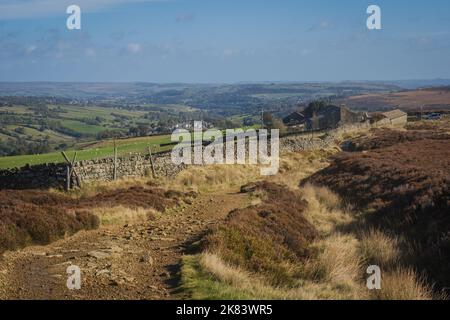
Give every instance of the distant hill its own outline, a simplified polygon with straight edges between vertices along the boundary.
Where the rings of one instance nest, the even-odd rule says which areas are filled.
[[[346,103],[351,109],[371,111],[376,111],[389,110],[394,108],[398,108],[407,111],[420,111],[422,107],[424,111],[437,110],[450,110],[450,86],[443,87],[439,87],[427,88],[389,93],[373,93],[353,96],[336,100],[335,103]]]
[[[432,79],[430,80],[405,80],[393,81],[389,82],[389,81],[383,83],[395,85],[403,88],[413,90],[411,89],[416,89],[428,87],[437,87],[450,86],[450,79]]]
[[[291,112],[285,108],[293,107],[313,100],[338,98],[371,93],[384,93],[402,90],[404,88],[391,84],[386,84],[382,82],[374,82],[360,81],[356,82],[346,81],[344,82],[289,83],[280,82],[266,83],[212,84],[178,84],[134,83],[63,83],[41,82],[16,83],[0,82],[0,97],[10,96],[31,97],[49,97],[74,100],[81,103],[99,104],[111,107],[119,107],[148,104],[166,105],[170,104],[190,106],[202,110],[207,110],[216,115],[228,117],[245,114],[260,115],[261,109],[269,110],[273,113],[284,111]]]

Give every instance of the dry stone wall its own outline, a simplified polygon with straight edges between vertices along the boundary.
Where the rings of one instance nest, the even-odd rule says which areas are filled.
[[[75,164],[75,169],[78,175],[83,182],[102,181],[109,181],[113,179],[114,175],[114,162],[113,158],[106,158],[106,159],[82,161]],[[118,158],[116,164],[116,172],[117,178],[150,176],[152,173],[150,158],[149,156],[135,155],[134,156],[122,158]],[[183,166],[174,165],[171,160],[171,153],[164,153],[153,157],[155,172],[158,176],[173,176],[183,169]]]
[[[48,164],[29,166],[4,170],[0,170],[0,189],[34,189],[61,188],[66,185],[67,169],[66,164],[62,163],[60,164]],[[114,160],[110,158],[76,162],[74,168],[81,181],[87,183],[97,181],[109,181],[113,180],[114,174]],[[118,157],[116,164],[116,170],[117,178],[123,178],[149,176],[152,174],[150,160],[149,156],[136,155],[129,157]],[[159,176],[174,176],[186,166],[182,165],[177,166],[172,163],[170,153],[159,154],[154,156],[154,163],[155,173]]]
[[[67,166],[63,163],[59,164],[48,164],[29,166],[19,168],[0,170],[0,189],[28,189],[63,188],[66,184]],[[74,167],[81,182],[108,181],[113,180],[114,172],[114,162],[113,158],[100,159],[77,162]],[[116,164],[116,170],[117,178],[121,178],[151,176],[152,173],[149,155],[135,155],[126,157],[118,157]],[[333,134],[331,131],[326,139],[311,139],[311,135],[303,134],[295,135],[284,137],[280,139],[280,153],[319,149],[329,146],[333,139]],[[174,165],[171,160],[171,152],[159,154],[154,156],[154,166],[157,176],[174,176],[186,167],[185,165]]]

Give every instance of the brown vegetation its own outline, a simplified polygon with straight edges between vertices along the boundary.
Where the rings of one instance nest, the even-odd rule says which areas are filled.
[[[2,200],[0,204],[0,253],[6,250],[12,250],[33,243],[42,244],[46,244],[59,238],[63,237],[66,233],[71,234],[83,229],[92,229],[98,226],[98,218],[85,210],[67,210],[63,205],[66,199],[53,195],[41,192],[42,198],[39,197],[39,192],[29,191],[31,192],[0,191],[0,197]]]
[[[431,131],[416,131],[418,130],[403,131],[388,129],[372,129],[370,132],[371,138],[367,140],[367,136],[349,140],[346,146],[346,150],[351,151],[365,151],[389,147],[400,143],[427,139],[434,140],[450,140],[450,134],[435,130]]]
[[[47,244],[68,234],[72,234],[82,229],[93,229],[98,227],[99,219],[96,214],[103,208],[124,208],[136,210],[140,209],[151,209],[162,212],[167,208],[172,207],[196,195],[192,193],[184,193],[173,191],[166,191],[159,188],[139,186],[111,191],[105,191],[90,197],[74,198],[52,192],[34,190],[16,191],[4,190],[0,192],[1,201],[0,206],[0,253],[6,250],[13,250],[31,244]]]
[[[441,120],[419,121],[413,122],[409,122],[406,127],[407,130],[420,130],[445,132],[450,135],[450,120],[448,117]]]
[[[449,213],[450,203],[449,185],[450,181],[450,140],[448,136],[432,132],[398,132],[378,130],[372,139],[358,142],[359,149],[371,151],[353,153],[344,153],[336,157],[329,167],[315,174],[307,181],[315,184],[327,186],[360,208],[370,211],[361,227],[381,229],[405,240],[403,245],[412,248],[413,254],[403,259],[421,270],[427,270],[430,278],[443,286],[449,282],[450,260],[450,217]],[[370,256],[374,249],[366,248],[363,250]],[[389,254],[381,260],[390,260],[392,255]]]
[[[379,109],[379,106],[394,107],[407,111],[420,111],[422,107],[424,111],[433,110],[450,110],[450,91],[449,87],[443,87],[441,88],[436,88],[422,89],[391,93],[375,93],[349,97],[338,102],[346,103],[350,107],[373,110]]]
[[[213,252],[219,252],[221,257],[228,263],[241,267],[251,272],[256,272],[266,275],[271,283],[277,285],[289,285],[296,270],[295,265],[309,256],[308,246],[312,240],[318,236],[317,232],[302,214],[307,205],[300,195],[280,185],[267,182],[262,182],[245,187],[243,191],[257,192],[263,199],[261,204],[244,209],[234,211],[230,213],[224,224],[219,227],[206,237],[206,250]]]
[[[113,205],[121,205],[130,208],[142,208],[147,209],[151,208],[160,211],[164,211],[166,208],[174,206],[187,197],[193,196],[196,194],[185,194],[180,192],[170,191],[166,191],[159,188],[138,186],[125,189],[119,189],[112,191],[107,191],[100,193],[93,197],[79,200],[75,200],[75,204],[78,206],[97,207],[101,207]]]

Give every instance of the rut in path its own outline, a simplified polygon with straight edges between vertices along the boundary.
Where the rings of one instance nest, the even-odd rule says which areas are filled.
[[[234,209],[245,207],[248,203],[247,196],[240,194],[214,194],[212,195],[201,195],[189,206],[182,210],[163,215],[159,219],[134,225],[128,225],[101,227],[97,230],[80,232],[72,236],[45,246],[32,246],[16,252],[6,252],[0,260],[0,299],[172,299],[177,297],[173,292],[177,283],[177,276],[182,256],[191,252],[193,246],[212,225],[219,223]],[[81,268],[81,290],[68,290],[66,284],[67,279],[66,268],[72,264]]]

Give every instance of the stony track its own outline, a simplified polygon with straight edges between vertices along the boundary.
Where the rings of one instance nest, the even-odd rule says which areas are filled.
[[[188,206],[183,209],[172,209],[157,219],[136,224],[104,226],[92,231],[82,231],[74,235],[45,246],[33,246],[14,252],[6,252],[0,259],[0,299],[170,299],[183,298],[176,291],[182,256],[191,253],[195,250],[196,244],[209,227],[221,222],[231,210],[244,207],[249,203],[245,195],[235,193],[231,194],[221,194],[201,195]],[[69,290],[66,284],[68,276],[65,271],[69,265],[79,266],[81,273],[81,290]]]

